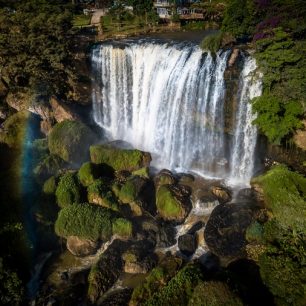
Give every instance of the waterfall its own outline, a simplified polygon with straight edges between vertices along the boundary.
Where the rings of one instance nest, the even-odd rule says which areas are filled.
[[[241,173],[234,165],[229,164],[235,159],[234,155],[237,150],[244,150],[240,153],[246,160],[255,149],[247,146],[256,141],[256,129],[251,126],[247,132],[235,136],[234,147],[228,148],[224,125],[224,104],[226,91],[224,76],[230,51],[219,51],[214,57],[209,53],[205,53],[197,46],[179,43],[175,44],[151,42],[146,41],[136,42],[132,41],[126,44],[105,43],[94,47],[92,53],[93,83],[93,90],[92,95],[94,120],[105,132],[108,137],[114,140],[119,139],[129,142],[136,148],[150,152],[153,157],[153,165],[159,168],[167,168],[178,171],[191,171],[207,176],[226,178],[236,175],[249,180],[252,166],[245,166]],[[245,117],[244,112],[250,112],[247,102],[253,95],[252,80],[240,82],[242,87],[239,102],[239,123],[235,129],[245,128],[245,120],[251,125],[251,113]],[[243,80],[255,64],[247,59],[241,75]],[[251,138],[240,143],[239,136]]]
[[[260,96],[262,92],[262,88],[261,75],[256,73],[256,68],[257,68],[255,59],[249,57],[245,59],[244,67],[241,73],[240,80],[238,105],[238,109],[236,113],[236,123],[233,148],[232,150],[231,163],[230,161],[231,169],[229,179],[229,183],[233,185],[244,185],[249,182],[253,173],[254,163],[254,158],[257,136],[257,128],[252,123],[256,117],[256,114],[253,114],[251,104],[248,102],[255,97]]]

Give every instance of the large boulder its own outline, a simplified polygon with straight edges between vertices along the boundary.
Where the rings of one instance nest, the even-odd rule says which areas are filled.
[[[139,199],[140,196],[143,189],[147,182],[147,179],[144,178],[139,176],[132,176],[124,183],[120,190],[119,195],[118,195],[120,200],[124,203],[132,203]]]
[[[81,257],[91,255],[95,253],[97,249],[98,245],[98,243],[87,239],[80,239],[79,237],[75,236],[69,236],[67,239],[67,248],[73,255]]]
[[[155,175],[154,182],[157,188],[163,185],[171,185],[176,183],[176,179],[172,172],[166,169],[162,169],[156,176]]]
[[[56,124],[50,133],[48,139],[48,143],[49,149],[51,153],[57,155],[67,162],[74,163],[80,163],[88,160],[89,156],[89,146],[93,144],[97,139],[95,134],[84,124],[78,121],[69,121],[67,120],[60,123]]]
[[[219,257],[224,265],[226,265],[232,261],[246,256],[245,247],[247,243],[245,235],[247,229],[253,220],[254,214],[254,205],[247,203],[229,203],[218,205],[212,212],[204,231],[204,237],[207,245],[212,253],[213,253]]]
[[[183,254],[187,256],[189,256],[193,254],[196,250],[197,246],[197,239],[195,235],[191,234],[187,234],[180,236],[178,239],[178,247]]]
[[[50,99],[50,104],[52,108],[54,118],[58,123],[67,120],[79,120],[79,116],[72,111],[67,104],[65,104],[59,100],[59,99],[54,96],[53,95]]]
[[[151,157],[150,153],[144,152],[137,150],[131,150],[115,148],[109,145],[95,145],[90,147],[90,153],[91,161],[96,164],[106,164],[110,166],[117,171],[123,170],[134,171],[140,169],[144,167],[148,167],[151,161]]]
[[[231,201],[232,197],[230,191],[227,189],[219,186],[215,186],[211,188],[211,193],[215,196],[216,196],[219,202],[222,203],[226,203]]]
[[[187,216],[191,208],[191,204],[189,196],[185,190],[179,186],[173,185],[163,185],[157,189],[156,196],[156,204],[158,212],[161,218],[167,221],[173,221],[176,223],[182,223]]]

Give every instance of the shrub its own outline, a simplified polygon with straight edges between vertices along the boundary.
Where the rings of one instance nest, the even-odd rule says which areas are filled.
[[[59,213],[58,218],[55,224],[55,231],[57,235],[64,237],[73,236],[77,236],[83,239],[89,239],[95,241],[101,239],[105,241],[109,240],[112,235],[112,222],[113,216],[111,211],[107,209],[85,203],[81,204],[76,204],[68,206],[62,209]]]
[[[58,185],[56,191],[56,197],[58,205],[62,208],[75,203],[80,203],[81,199],[81,187],[79,182],[75,173],[67,173],[61,177]]]
[[[137,150],[127,150],[123,149],[113,148],[107,145],[98,145],[90,147],[90,151],[91,161],[96,164],[106,164],[110,166],[117,171],[123,170],[134,171],[144,167],[148,166],[151,160],[151,157],[149,153],[144,152]]]
[[[262,242],[263,238],[263,226],[259,223],[256,221],[255,221],[247,228],[246,233],[246,238],[248,242]]]
[[[144,305],[167,305],[165,304],[174,305],[187,305],[190,298],[191,298],[193,291],[196,286],[201,280],[201,271],[198,265],[194,264],[188,264],[182,269],[169,281],[167,285],[160,290],[154,293],[152,297]]]
[[[91,184],[97,179],[98,175],[96,165],[90,162],[85,162],[81,167],[78,172],[78,176],[80,181],[83,186],[87,187]]]
[[[200,45],[200,46],[203,50],[207,50],[211,52],[211,53],[215,53],[221,48],[222,42],[222,38],[223,34],[220,32],[218,33],[212,34],[205,37],[202,41]]]
[[[86,160],[89,156],[88,151],[89,146],[96,141],[96,137],[92,131],[88,127],[82,123],[77,121],[71,121],[67,120],[60,123],[56,124],[49,134],[48,141],[49,149],[51,153],[60,156],[64,160],[68,162],[77,163],[81,162]]]

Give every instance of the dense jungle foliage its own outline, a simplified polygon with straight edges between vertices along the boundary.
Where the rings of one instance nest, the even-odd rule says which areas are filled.
[[[258,112],[258,117],[255,122],[272,143],[279,144],[291,137],[295,130],[303,127],[302,120],[305,116],[306,104],[306,61],[305,57],[306,45],[305,37],[306,31],[306,3],[302,0],[230,0],[228,4],[222,26],[222,31],[230,33],[239,40],[251,42],[256,49],[256,57],[260,68],[263,73],[263,95],[253,100],[254,111]]]

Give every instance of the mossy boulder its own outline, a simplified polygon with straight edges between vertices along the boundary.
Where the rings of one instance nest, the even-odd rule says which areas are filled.
[[[119,199],[124,203],[130,203],[134,202],[138,199],[139,199],[141,193],[147,181],[147,180],[139,176],[132,176],[123,184],[118,195]]]
[[[236,294],[232,292],[227,284],[220,281],[203,281],[198,284],[194,289],[193,293],[189,300],[188,305],[189,306],[242,306],[243,304],[240,298]]]
[[[20,111],[10,116],[6,119],[2,125],[2,130],[0,130],[0,142],[5,143],[11,148],[21,149],[24,143],[24,139],[26,131],[28,119],[29,119],[30,113],[26,111]]]
[[[99,176],[99,172],[96,165],[90,162],[85,162],[80,168],[78,172],[78,176],[80,181],[83,186],[87,187],[93,183],[98,177]]]
[[[100,179],[95,181],[87,188],[88,194],[88,201],[91,203],[99,205],[117,211],[119,208],[118,200],[117,199],[112,191],[108,186],[107,182],[102,179]]]
[[[92,241],[96,241],[100,240],[108,242],[113,234],[126,238],[132,231],[132,224],[127,220],[121,217],[109,209],[86,203],[76,204],[65,207],[60,211],[55,224],[55,230],[57,235],[63,237],[76,236],[82,239],[87,239]]]
[[[37,164],[33,171],[35,176],[36,176],[39,181],[48,179],[49,177],[53,176],[57,176],[66,166],[66,162],[59,157],[55,155],[47,155],[44,159]]]
[[[88,153],[89,146],[96,142],[97,139],[95,134],[84,124],[82,122],[66,120],[62,122],[55,125],[51,131],[48,138],[48,143],[49,149],[51,153],[60,156],[64,160],[71,163],[79,163],[88,160],[89,156],[89,151]]]
[[[155,175],[154,182],[157,188],[163,185],[171,185],[176,183],[176,179],[172,173],[172,172],[166,169],[162,169],[156,176]]]
[[[56,191],[57,183],[55,176],[53,176],[51,177],[45,181],[44,185],[43,186],[43,190],[44,194],[50,195],[54,195]]]
[[[81,185],[78,180],[77,175],[74,173],[69,172],[60,177],[59,183],[56,190],[56,198],[58,205],[62,208],[75,203],[80,203],[82,199],[82,194]]]
[[[134,171],[140,169],[144,167],[148,167],[151,161],[151,154],[137,150],[130,150],[115,148],[108,145],[96,145],[90,147],[90,151],[91,161],[96,164],[106,164],[110,166],[117,171],[123,170]]]
[[[132,175],[137,176],[138,176],[149,179],[149,168],[147,167],[143,167],[145,168],[142,168],[138,170],[132,172]]]
[[[157,189],[156,196],[156,204],[158,212],[161,218],[167,221],[173,221],[177,223],[182,223],[187,216],[191,208],[190,198],[177,186],[173,185],[163,185]]]

